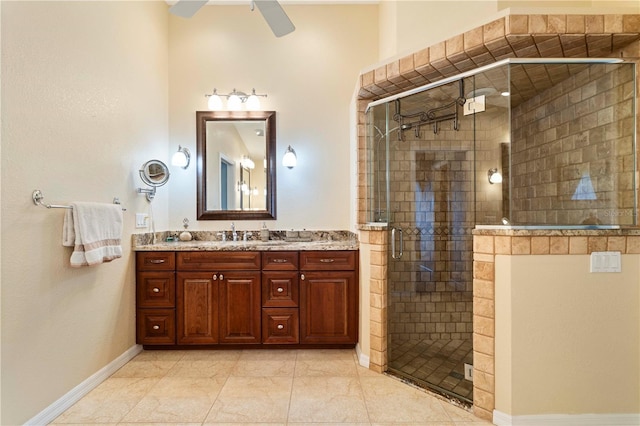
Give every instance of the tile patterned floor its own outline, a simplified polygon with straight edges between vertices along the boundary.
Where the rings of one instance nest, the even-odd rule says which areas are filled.
[[[52,425],[142,425],[180,424],[185,425],[233,424],[288,425],[320,424],[371,425],[479,426],[489,424],[468,412],[424,391],[359,366],[353,350],[227,350],[213,351],[195,350],[191,351],[144,351],[57,418]]]
[[[473,349],[471,340],[435,340],[407,341],[397,342],[391,339],[391,349],[389,359],[389,368],[400,376],[415,380],[418,384],[432,385],[442,392],[470,402],[473,398],[473,382],[464,379],[464,363],[473,365]]]

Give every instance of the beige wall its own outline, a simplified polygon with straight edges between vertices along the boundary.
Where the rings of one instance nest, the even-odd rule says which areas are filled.
[[[383,60],[395,56],[408,54],[434,44],[482,25],[503,15],[498,10],[497,2],[493,0],[467,1],[382,1],[380,8],[380,44],[379,59]]]
[[[622,255],[622,273],[589,273],[589,255],[560,255],[496,256],[495,319],[496,410],[513,416],[567,413],[620,414],[640,412],[640,303],[640,287],[638,280],[640,273],[640,255]]]
[[[130,236],[134,231],[134,213],[147,210],[147,201],[134,190],[141,185],[137,171],[143,162],[153,158],[168,159],[167,90],[167,15],[165,2],[2,2],[2,157],[1,161],[2,225],[2,337],[2,424],[22,424],[134,345],[134,263],[130,248]],[[123,257],[108,264],[76,269],[69,266],[70,249],[60,245],[64,209],[50,210],[34,206],[30,198],[33,189],[41,189],[47,203],[68,203],[76,200],[109,202],[117,195],[125,208]],[[160,188],[154,207],[158,228],[166,228],[167,190]]]
[[[627,13],[631,14],[640,13],[640,6],[636,0],[624,1],[604,0],[578,1],[480,0],[431,1],[410,0],[398,1],[384,0],[380,3],[379,58],[380,62],[393,57],[406,55],[483,25],[508,13],[529,14],[568,14]],[[370,64],[367,69],[375,68],[375,64]]]
[[[174,151],[180,143],[195,153],[195,111],[207,109],[205,93],[212,93],[214,87],[224,94],[234,89],[267,93],[268,97],[261,100],[263,109],[277,111],[277,220],[266,222],[270,229],[304,228],[311,229],[351,229],[350,214],[356,188],[351,186],[350,109],[351,99],[360,70],[377,59],[378,6],[369,4],[360,6],[348,5],[285,5],[285,10],[296,26],[296,31],[281,38],[275,38],[259,13],[250,11],[248,6],[209,6],[202,9],[191,20],[170,17],[170,37],[169,64],[170,70],[169,99],[170,142]],[[214,230],[230,229],[230,221],[196,221],[195,188],[195,167],[173,173],[170,184],[169,226],[177,230],[186,216],[195,229]],[[290,170],[281,165],[282,156],[289,144],[297,151],[298,166]],[[254,221],[235,221],[238,229],[259,229],[261,223]]]

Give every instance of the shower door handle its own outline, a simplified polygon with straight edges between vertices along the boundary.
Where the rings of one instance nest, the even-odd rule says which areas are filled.
[[[403,234],[402,229],[393,227],[391,233],[391,254],[393,259],[399,259],[402,257],[403,253]],[[396,231],[399,231],[399,244],[400,248],[398,253],[396,255]]]

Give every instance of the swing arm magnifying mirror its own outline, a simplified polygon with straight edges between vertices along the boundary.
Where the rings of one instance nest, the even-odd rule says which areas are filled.
[[[147,201],[151,202],[155,196],[156,188],[164,185],[168,182],[170,174],[167,165],[161,161],[157,160],[150,160],[143,164],[139,172],[141,180],[147,185],[152,188],[138,188],[138,193],[146,194]]]

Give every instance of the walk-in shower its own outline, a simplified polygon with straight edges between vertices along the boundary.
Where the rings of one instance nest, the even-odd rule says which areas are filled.
[[[635,64],[615,59],[605,60],[525,60],[509,59],[369,104],[367,111],[367,202],[368,222],[386,225],[389,233],[387,280],[387,371],[466,403],[473,400],[472,368],[473,364],[473,229],[479,226],[544,227],[617,227],[636,224],[635,155]]]

